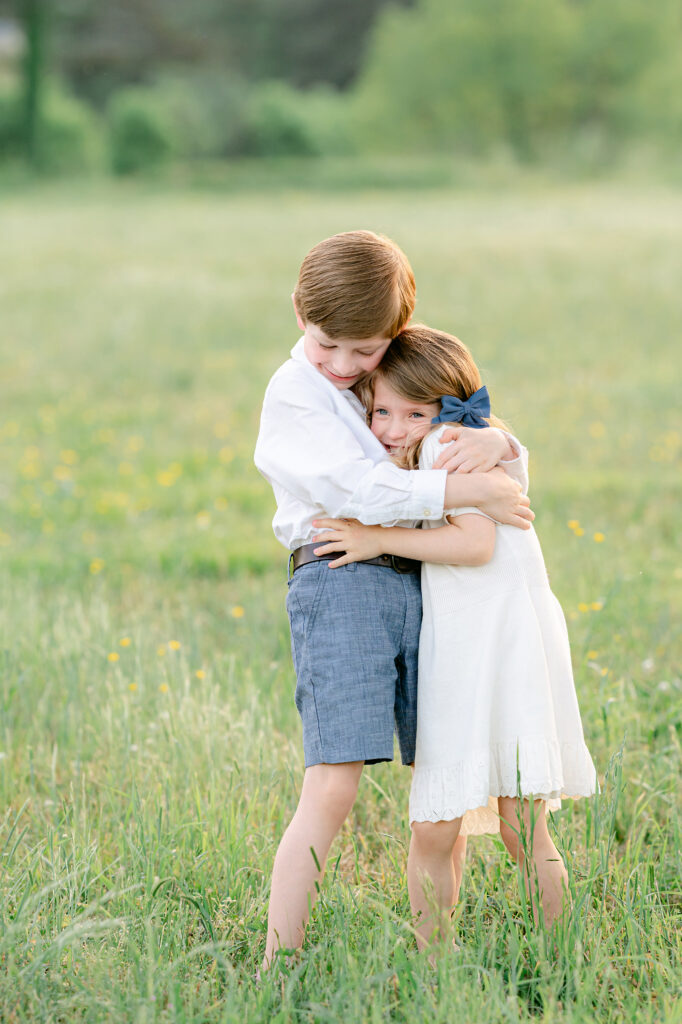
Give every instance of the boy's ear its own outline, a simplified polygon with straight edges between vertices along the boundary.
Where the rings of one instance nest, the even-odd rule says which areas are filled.
[[[300,315],[296,306],[295,296],[292,292],[291,297],[294,310],[296,316],[297,324],[300,330],[305,332],[306,326]]]

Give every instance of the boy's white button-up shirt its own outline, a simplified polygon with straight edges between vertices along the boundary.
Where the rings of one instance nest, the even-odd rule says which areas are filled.
[[[278,507],[272,523],[276,538],[290,551],[311,541],[316,532],[311,520],[327,515],[338,518],[355,518],[364,523],[390,525],[398,522],[442,518],[446,477],[446,470],[403,470],[395,466],[367,425],[363,406],[353,392],[336,389],[306,358],[302,338],[291,351],[291,358],[275,372],[266,390],[255,454],[255,465],[272,486]],[[508,472],[527,488],[527,452],[514,438],[510,438],[520,457],[504,464]]]

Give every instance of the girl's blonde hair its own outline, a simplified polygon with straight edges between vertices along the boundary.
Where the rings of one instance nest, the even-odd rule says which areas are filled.
[[[378,378],[383,379],[389,387],[407,401],[422,404],[440,403],[443,395],[451,395],[465,401],[482,386],[480,374],[467,346],[455,337],[424,325],[416,325],[404,329],[392,341],[378,368],[366,380],[359,382],[355,390],[368,411],[368,421],[370,421],[374,395],[374,387]],[[407,446],[397,462],[406,468],[417,468],[419,456],[424,437]],[[487,421],[489,425],[506,429],[505,424],[492,415]],[[437,429],[442,424],[436,424],[432,429]]]

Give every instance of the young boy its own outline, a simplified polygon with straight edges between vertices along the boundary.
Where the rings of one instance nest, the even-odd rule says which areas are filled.
[[[526,450],[498,430],[458,431],[456,442],[442,457],[443,468],[426,471],[398,470],[367,426],[361,403],[349,389],[379,364],[393,337],[408,323],[415,305],[415,281],[407,258],[394,242],[365,230],[338,234],[316,245],[304,259],[293,298],[298,324],[304,335],[267,386],[255,456],[256,466],[272,485],[278,507],[272,524],[277,538],[291,553],[287,603],[297,681],[296,702],[303,724],[305,771],[299,804],[278,848],[273,869],[264,967],[269,967],[277,950],[299,947],[331,843],[353,806],[363,765],[392,759],[394,726],[404,765],[413,763],[416,731],[417,654],[421,614],[419,564],[386,556],[329,570],[328,559],[313,555],[314,520],[325,515],[379,525],[442,517],[444,507],[479,506],[498,521],[527,528],[533,515],[513,473],[525,479]],[[491,468],[503,458],[510,473],[469,471]],[[469,472],[447,474],[458,467]]]

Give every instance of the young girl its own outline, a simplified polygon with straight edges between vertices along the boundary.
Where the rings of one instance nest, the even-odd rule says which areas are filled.
[[[561,607],[551,590],[535,530],[522,531],[498,524],[475,508],[449,509],[441,521],[424,522],[421,529],[370,527],[340,520],[318,519],[317,554],[342,553],[330,563],[330,568],[386,553],[422,560],[423,617],[420,637],[416,760],[410,799],[412,834],[408,864],[408,886],[422,946],[432,938],[435,927],[443,934],[458,895],[463,835],[499,831],[508,851],[523,870],[525,886],[532,900],[538,894],[547,925],[560,915],[567,897],[567,872],[547,829],[546,811],[559,806],[561,796],[588,796],[595,792],[596,773],[584,740],[572,674],[567,631]],[[387,355],[365,384],[362,397],[371,417],[371,430],[403,467],[430,468],[441,450],[439,440],[449,422],[481,428],[500,422],[491,417],[487,394],[468,349],[456,338],[420,325],[405,329],[392,343]]]

